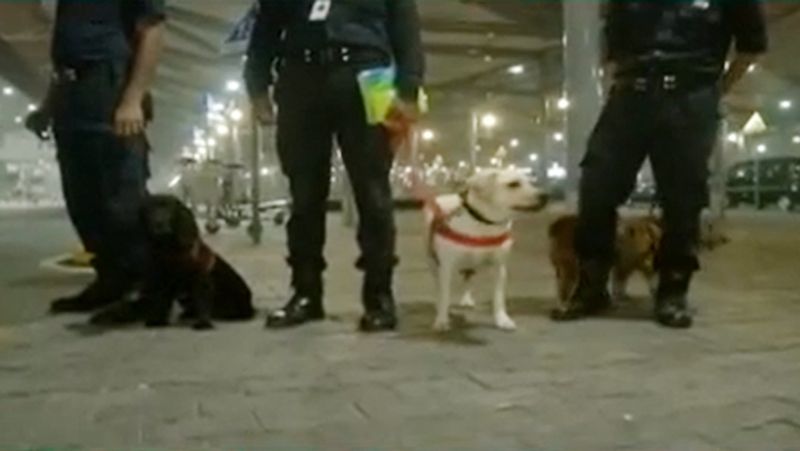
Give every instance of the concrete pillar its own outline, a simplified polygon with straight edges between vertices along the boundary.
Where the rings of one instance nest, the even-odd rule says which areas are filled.
[[[564,93],[571,102],[566,117],[567,160],[568,176],[566,186],[568,203],[572,206],[576,206],[579,180],[579,163],[584,153],[589,136],[599,115],[602,103],[601,63],[601,37],[600,0],[563,1],[564,15]]]
[[[710,193],[710,212],[713,220],[723,219],[726,200],[726,195],[725,152],[732,146],[727,138],[730,129],[728,120],[723,120],[720,125],[719,138],[713,151],[709,166],[711,176],[709,181]]]

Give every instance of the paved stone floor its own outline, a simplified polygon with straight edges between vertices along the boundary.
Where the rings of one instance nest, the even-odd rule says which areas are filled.
[[[705,270],[696,283],[697,326],[689,331],[666,331],[649,322],[649,303],[643,296],[624,304],[607,318],[555,326],[545,316],[554,303],[552,272],[545,259],[545,229],[553,214],[527,218],[517,224],[518,241],[511,270],[511,312],[520,327],[514,334],[492,330],[487,301],[473,311],[456,311],[458,328],[444,335],[432,334],[433,284],[425,268],[417,213],[400,214],[402,263],[397,280],[403,323],[398,333],[370,337],[356,333],[358,283],[352,232],[331,221],[328,307],[334,318],[299,330],[268,333],[260,323],[222,324],[212,333],[196,333],[179,327],[154,332],[138,328],[99,332],[85,326],[81,316],[49,318],[44,313],[49,295],[79,287],[83,279],[45,273],[25,263],[0,278],[0,312],[25,311],[24,319],[0,321],[0,395],[0,451],[54,449],[77,450],[189,450],[484,451],[540,450],[733,451],[800,451],[800,216],[736,214],[727,222],[732,243],[704,257]],[[236,264],[255,287],[260,308],[279,306],[287,289],[280,230],[269,229],[264,245],[254,249],[238,230],[209,241]],[[34,250],[5,235],[6,259]],[[40,218],[25,223],[25,230],[53,230],[63,222]],[[48,252],[62,252],[70,240],[50,238]],[[633,294],[644,294],[643,284],[634,284]],[[488,301],[488,289],[479,298]]]

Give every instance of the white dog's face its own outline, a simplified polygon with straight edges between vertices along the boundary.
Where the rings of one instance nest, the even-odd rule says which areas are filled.
[[[470,177],[467,182],[470,191],[477,199],[494,208],[509,212],[516,210],[538,210],[544,207],[547,202],[546,196],[539,190],[532,185],[530,180],[522,171],[511,169],[493,169],[483,171]]]

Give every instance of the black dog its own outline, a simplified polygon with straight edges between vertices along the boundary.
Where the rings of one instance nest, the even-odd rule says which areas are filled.
[[[227,261],[212,251],[202,240],[192,211],[172,195],[154,195],[149,197],[143,209],[141,218],[148,240],[152,260],[139,302],[112,306],[96,314],[90,321],[94,324],[109,324],[135,321],[143,319],[147,327],[162,327],[168,325],[171,311],[176,300],[183,308],[182,319],[191,319],[195,330],[213,329],[211,319],[232,320],[250,320],[256,315],[252,303],[252,293],[246,283]]]

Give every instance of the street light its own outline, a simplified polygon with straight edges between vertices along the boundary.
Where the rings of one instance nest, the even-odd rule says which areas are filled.
[[[227,125],[223,124],[218,124],[216,127],[216,133],[220,136],[225,137],[223,136],[228,136],[230,133],[230,129]]]
[[[520,75],[524,73],[525,71],[525,66],[520,64],[519,65],[515,65],[511,66],[508,68],[508,72],[513,75]]]
[[[495,128],[498,124],[499,120],[497,116],[492,113],[485,113],[481,118],[481,125],[485,128],[490,129]]]
[[[228,80],[226,83],[226,91],[231,92],[239,92],[241,88],[241,83],[237,80]]]

